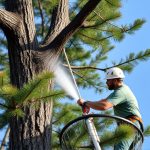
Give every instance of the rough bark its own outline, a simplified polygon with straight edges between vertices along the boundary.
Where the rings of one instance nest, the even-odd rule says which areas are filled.
[[[14,1],[6,1],[6,10],[4,14],[2,11],[1,15],[8,19],[6,21],[3,17],[3,24],[1,24],[1,28],[2,28],[7,38],[8,44],[8,49],[10,65],[10,72],[11,80],[12,84],[20,88],[27,82],[34,77],[34,74],[41,72],[47,66],[38,67],[34,60],[34,56],[35,58],[38,48],[38,44],[36,38],[36,32],[35,28],[33,11],[32,4],[30,0],[18,0]],[[51,140],[51,118],[53,102],[51,101],[48,103],[39,103],[40,107],[38,110],[34,110],[31,106],[23,108],[25,115],[23,118],[14,117],[10,119],[10,129],[9,150],[38,150],[51,149],[50,138]],[[14,104],[15,106],[15,101]]]
[[[68,0],[60,0],[58,6],[55,8],[54,8],[52,16],[51,24],[47,35],[44,41],[43,45],[48,45],[62,30],[63,29],[68,25],[69,21],[69,15]]]

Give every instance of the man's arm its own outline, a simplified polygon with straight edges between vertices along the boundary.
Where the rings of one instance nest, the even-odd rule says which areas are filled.
[[[78,104],[81,105],[83,105],[85,103],[86,106],[96,110],[106,110],[113,107],[113,104],[106,99],[103,99],[99,101],[94,102],[92,101],[88,101],[84,102],[81,98],[79,101],[78,99]]]

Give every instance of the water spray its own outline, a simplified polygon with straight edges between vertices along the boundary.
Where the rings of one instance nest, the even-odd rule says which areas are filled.
[[[67,55],[65,49],[63,49],[66,61],[67,61],[68,67],[72,77],[75,87],[77,91],[79,97],[77,98],[80,99],[81,99],[81,97],[78,86],[77,85],[76,81],[71,68]]]
[[[95,148],[95,150],[101,150],[100,144],[98,143],[100,143],[100,139],[99,138],[95,127],[93,122],[91,118],[85,120],[86,122],[86,123],[88,130],[90,136]],[[81,97],[77,84],[72,71],[68,58],[66,53],[65,49],[63,49],[66,61],[67,61],[68,67],[72,77],[73,81],[79,97],[78,99],[81,99]],[[77,99],[76,100],[77,102]]]
[[[71,79],[70,74],[66,68],[65,69],[59,62],[56,67],[56,69],[54,73],[55,75],[55,81],[65,92],[75,100],[76,103],[79,98],[79,95],[76,88],[75,89],[75,85],[72,78]]]

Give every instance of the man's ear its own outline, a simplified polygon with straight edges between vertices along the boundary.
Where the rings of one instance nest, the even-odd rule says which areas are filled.
[[[115,86],[116,84],[117,86],[120,81],[117,79],[114,79]]]
[[[118,79],[114,79],[115,84],[117,81],[118,83]]]

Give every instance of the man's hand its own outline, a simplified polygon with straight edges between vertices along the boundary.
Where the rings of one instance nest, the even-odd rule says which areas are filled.
[[[83,106],[84,102],[84,100],[82,99],[80,99],[76,102],[81,106]]]
[[[86,101],[85,103],[83,99],[80,99],[76,102],[82,107],[82,111],[84,114],[88,114],[90,110],[90,109],[91,108],[86,105]]]

